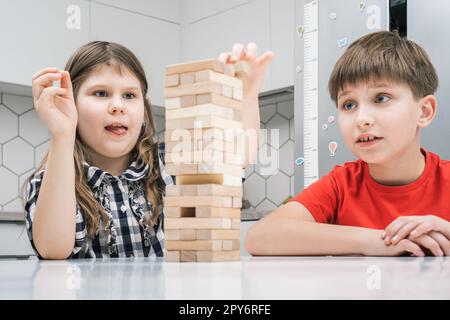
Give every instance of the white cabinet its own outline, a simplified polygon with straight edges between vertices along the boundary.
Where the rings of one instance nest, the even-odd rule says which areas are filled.
[[[130,49],[140,60],[144,67],[149,84],[149,92],[151,103],[154,105],[164,106],[163,94],[165,66],[169,64],[180,63],[180,33],[181,35],[180,25],[176,23],[168,22],[109,6],[93,2],[91,5],[91,40],[102,40],[120,43]]]
[[[17,0],[15,1],[1,1],[0,8],[0,33],[2,44],[0,51],[0,82],[6,82],[15,84],[31,86],[32,75],[40,69],[47,66],[54,66],[62,68],[74,50],[89,40],[89,2],[82,0]]]

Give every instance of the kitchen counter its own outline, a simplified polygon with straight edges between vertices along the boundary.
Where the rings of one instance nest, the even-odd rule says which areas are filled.
[[[419,258],[406,257],[392,258],[358,257],[244,257],[238,262],[190,263],[167,263],[160,259],[148,260],[137,258],[133,259],[53,261],[40,261],[36,259],[18,260],[0,260],[0,299],[254,299],[450,299],[450,258],[437,258],[433,257]]]

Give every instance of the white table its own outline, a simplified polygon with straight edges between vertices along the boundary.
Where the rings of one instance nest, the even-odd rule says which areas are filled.
[[[41,261],[33,259],[25,260],[0,260],[0,299],[208,299],[371,299],[450,299],[450,258],[405,258],[345,257],[242,257],[241,262],[191,263],[167,263],[162,260],[126,259],[103,260]]]

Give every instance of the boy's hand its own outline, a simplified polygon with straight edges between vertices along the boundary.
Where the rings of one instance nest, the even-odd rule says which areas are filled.
[[[419,245],[412,241],[407,239],[403,239],[398,242],[394,245],[387,246],[384,242],[382,238],[383,230],[369,229],[365,229],[363,236],[362,247],[362,254],[366,256],[394,256],[409,255],[418,257],[422,257],[426,255],[425,254]]]
[[[385,230],[383,237],[385,244],[388,245],[392,244],[395,245],[401,240],[406,238],[430,250],[435,256],[450,255],[450,222],[433,215],[429,215],[425,216],[402,216],[393,221]]]
[[[250,67],[249,74],[245,73],[242,78],[243,82],[243,89],[244,99],[257,99],[263,83],[265,74],[268,66],[273,57],[273,53],[270,51],[266,51],[262,56],[258,57],[257,52],[258,49],[256,44],[252,42],[248,44],[246,50],[243,45],[239,43],[234,44],[232,48],[232,52],[224,52],[219,55],[218,60],[224,63],[233,64],[242,61],[246,62]]]

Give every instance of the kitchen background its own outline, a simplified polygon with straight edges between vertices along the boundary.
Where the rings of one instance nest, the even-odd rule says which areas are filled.
[[[151,102],[160,141],[164,138],[163,78],[165,65],[188,61],[217,57],[219,53],[230,50],[234,42],[248,43],[252,41],[258,44],[260,53],[270,49],[275,55],[267,74],[260,98],[261,129],[279,129],[279,146],[270,146],[270,138],[260,133],[260,148],[278,156],[278,167],[264,176],[260,170],[261,164],[249,166],[245,174],[241,235],[242,240],[248,228],[257,219],[279,206],[287,197],[295,195],[304,188],[304,165],[295,165],[295,161],[302,160],[305,154],[304,134],[304,39],[301,26],[305,24],[305,4],[320,5],[317,13],[319,34],[317,42],[320,49],[316,58],[318,69],[317,90],[320,107],[318,113],[319,125],[327,124],[327,130],[318,127],[317,166],[320,175],[330,170],[334,165],[353,160],[340,139],[336,122],[327,122],[330,115],[336,116],[334,107],[326,92],[326,84],[331,67],[347,45],[361,35],[379,29],[389,29],[389,16],[404,17],[405,21],[397,20],[398,24],[406,24],[406,0],[375,0],[369,1],[347,0],[136,0],[0,0],[0,38],[3,45],[0,49],[0,256],[27,256],[32,253],[23,224],[23,211],[20,189],[24,181],[37,166],[48,148],[49,132],[40,122],[34,110],[31,92],[31,76],[41,68],[48,66],[63,68],[67,59],[78,47],[92,40],[102,40],[118,42],[130,48],[143,63],[149,81]],[[444,129],[450,117],[450,111],[444,108],[450,101],[444,91],[449,82],[447,72],[450,49],[443,48],[438,37],[430,37],[446,21],[445,16],[450,10],[450,4],[445,0],[435,0],[431,6],[425,0],[408,0],[408,35],[428,49],[441,77],[441,88],[437,94],[440,105],[438,120],[424,136],[425,145],[445,158],[450,158],[450,151],[443,142],[450,140],[449,131]],[[328,155],[328,144],[333,140],[339,143],[335,158]],[[374,5],[379,9],[379,13],[370,11]],[[418,24],[425,19],[429,22],[425,25]],[[450,37],[441,32],[440,37]]]

